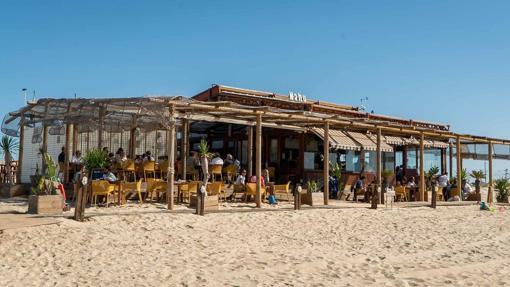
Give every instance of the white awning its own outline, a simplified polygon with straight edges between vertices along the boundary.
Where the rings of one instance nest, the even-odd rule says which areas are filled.
[[[343,131],[330,129],[329,132],[330,142],[330,146],[332,149],[353,150],[357,150],[357,151],[361,150],[361,146],[355,141],[345,134]],[[324,132],[325,132],[323,128],[312,128],[312,131],[319,137],[324,140]]]

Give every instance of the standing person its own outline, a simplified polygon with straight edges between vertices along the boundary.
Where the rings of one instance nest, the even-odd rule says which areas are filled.
[[[62,163],[62,165],[65,161],[66,155],[65,151],[65,147],[62,147],[61,152],[58,157],[58,163]]]
[[[447,172],[443,172],[438,178],[438,187],[441,188],[442,188],[442,190],[444,201],[447,201],[449,197],[448,182],[448,174]]]
[[[363,191],[364,194],[365,192],[365,182],[364,184],[365,177],[362,175],[356,182],[354,186],[354,202],[357,202],[357,195],[358,191]]]

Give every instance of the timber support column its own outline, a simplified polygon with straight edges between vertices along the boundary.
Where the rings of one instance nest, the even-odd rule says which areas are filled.
[[[167,207],[170,211],[174,209],[174,179],[175,171],[174,167],[175,159],[175,140],[176,136],[175,123],[175,117],[174,115],[175,109],[173,105],[170,105],[169,110],[170,117],[169,118],[169,127],[168,134],[169,138],[168,149],[168,157],[167,180]]]
[[[78,127],[76,123],[73,123],[73,127],[72,129],[73,133],[73,137],[72,141],[73,141],[72,147],[72,151],[71,156],[75,154],[78,147]]]
[[[253,126],[248,126],[247,129],[248,136],[247,145],[247,174],[250,178],[253,174]]]
[[[22,170],[24,151],[24,147],[25,127],[25,119],[24,115],[21,115],[20,126],[20,137],[19,142],[18,159],[18,163],[16,173],[16,183],[21,183]]]
[[[74,129],[72,123],[67,122],[69,123],[66,123],[65,138],[65,148],[64,169],[64,182],[66,185],[69,181],[69,164],[70,160],[71,140],[71,129]]]
[[[261,114],[257,114],[256,123],[257,121],[256,128],[256,175],[257,179],[256,188],[256,197],[255,199],[256,203],[256,207],[259,208],[261,207],[261,197],[262,187],[261,183],[262,179],[261,180],[262,174],[262,116]]]
[[[181,175],[183,180],[186,180],[187,160],[189,155],[188,152],[188,148],[189,142],[188,144],[189,130],[189,123],[187,119],[183,119],[181,127],[182,127],[182,134],[181,132],[182,138],[181,153],[182,171],[182,175]]]
[[[461,201],[462,201],[462,166],[461,149],[460,136],[456,136],[456,155],[457,173],[456,182],[458,194]]]
[[[451,142],[449,142],[449,176],[452,177],[453,177],[453,143]]]
[[[324,188],[323,192],[324,200],[324,205],[328,205],[329,203],[329,161],[330,163],[329,156],[329,122],[325,121],[327,122],[324,125],[324,138],[323,151],[324,155],[323,174]]]
[[[104,121],[104,114],[105,114],[103,105],[102,107],[101,105],[99,108],[99,118],[98,137],[98,149],[102,149],[103,143],[103,139]]]
[[[493,202],[493,150],[492,143],[490,140],[488,143],[488,161],[489,165],[488,180],[488,192],[487,203],[492,204]]]
[[[379,201],[383,194],[382,189],[382,162],[381,141],[381,128],[377,128],[377,139],[376,160],[376,180],[377,186],[376,184],[375,190],[373,190],[374,194],[372,196],[372,203],[371,208],[373,209],[377,209],[378,200]]]
[[[425,201],[425,188],[426,190],[425,179],[424,160],[424,134],[422,131],[420,134],[420,163],[419,161],[420,167],[420,178],[419,187],[420,197],[421,201]]]
[[[135,160],[134,159],[136,155],[136,146],[135,148],[136,142],[136,120],[137,122],[136,116],[133,116],[132,121],[130,132],[129,147],[129,152],[131,159]]]

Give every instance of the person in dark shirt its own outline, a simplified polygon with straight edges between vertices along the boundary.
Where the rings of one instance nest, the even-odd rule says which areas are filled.
[[[62,147],[62,150],[58,157],[58,162],[60,163],[64,163],[65,161],[66,154],[65,153],[65,147]]]

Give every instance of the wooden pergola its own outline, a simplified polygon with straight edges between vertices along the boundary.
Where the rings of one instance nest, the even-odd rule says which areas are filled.
[[[224,123],[244,125],[248,127],[248,151],[253,151],[253,137],[255,137],[255,173],[258,179],[256,202],[257,207],[261,207],[262,139],[262,128],[267,127],[307,132],[319,128],[324,131],[324,162],[329,162],[330,130],[341,130],[362,132],[374,135],[377,146],[376,172],[377,186],[381,188],[382,178],[382,155],[381,146],[383,136],[413,137],[418,139],[420,152],[420,193],[423,200],[425,190],[424,153],[426,140],[432,140],[454,143],[457,151],[461,151],[461,144],[469,143],[488,144],[489,176],[489,197],[487,201],[492,202],[492,144],[510,145],[510,140],[483,137],[457,133],[425,126],[412,126],[405,124],[387,121],[377,117],[360,119],[342,115],[334,115],[313,111],[300,111],[264,106],[248,106],[228,101],[206,102],[182,97],[149,96],[133,98],[97,98],[93,99],[75,98],[52,99],[48,98],[29,103],[17,111],[9,113],[10,117],[6,118],[5,124],[20,118],[20,135],[19,166],[21,167],[23,155],[24,127],[36,124],[42,125],[42,148],[48,149],[48,130],[51,126],[66,125],[65,144],[66,152],[75,151],[79,132],[98,131],[97,147],[101,148],[105,142],[102,131],[130,131],[129,152],[134,156],[134,134],[137,128],[148,131],[155,130],[167,130],[167,153],[169,162],[175,162],[176,129],[180,127],[183,137],[183,170],[185,174],[190,122],[199,121]],[[174,168],[170,163],[168,170],[168,208],[173,210]],[[328,205],[329,193],[329,165],[324,163],[324,205]],[[461,152],[456,152],[457,170],[457,186],[461,187]],[[68,175],[70,155],[65,158],[65,174]],[[252,165],[252,152],[248,153],[249,170]],[[18,176],[22,169],[18,168]]]

